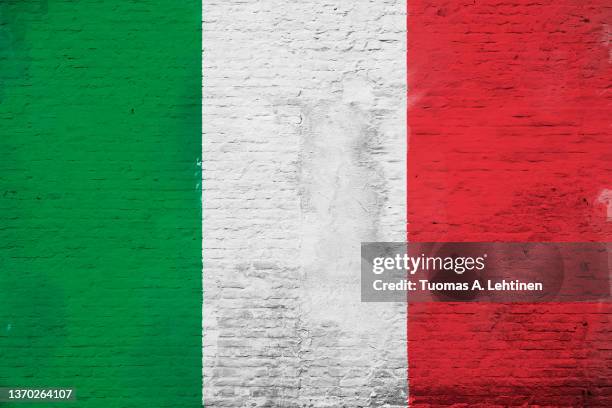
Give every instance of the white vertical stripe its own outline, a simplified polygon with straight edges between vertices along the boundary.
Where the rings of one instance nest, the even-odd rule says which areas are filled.
[[[283,1],[203,0],[203,265],[204,403],[208,406],[320,406],[384,404],[404,407],[406,396],[406,304],[361,304],[359,286],[360,241],[405,241],[406,201],[406,6],[404,0]]]

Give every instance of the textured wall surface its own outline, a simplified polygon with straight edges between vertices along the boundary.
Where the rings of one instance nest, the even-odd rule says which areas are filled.
[[[409,138],[408,175],[409,238],[413,241],[610,241],[612,226],[609,220],[609,190],[611,185],[610,84],[612,69],[610,57],[610,29],[612,10],[609,0],[471,1],[412,0],[408,2]],[[581,304],[520,305],[452,304],[412,305],[409,310],[408,330],[409,340],[410,394],[413,407],[474,406],[491,407],[612,407],[611,305]]]
[[[201,396],[201,342],[200,338],[201,276],[201,218],[200,210],[201,98],[200,1],[126,1],[2,0],[0,8],[0,387],[74,387],[78,401],[69,404],[76,407],[199,407]],[[42,406],[46,404],[17,402],[2,406]]]
[[[359,241],[405,240],[405,123],[405,2],[398,0],[320,2],[267,0],[257,2],[204,0],[203,5],[203,191],[203,258],[204,266],[203,347],[204,404],[209,407],[314,407],[405,406],[406,397],[405,305],[360,303],[359,276]]]

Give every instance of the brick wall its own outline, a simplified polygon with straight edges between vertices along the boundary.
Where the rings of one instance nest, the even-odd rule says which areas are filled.
[[[610,27],[612,12],[609,1],[460,1],[416,0],[408,2],[409,131],[408,181],[409,239],[415,241],[609,241],[612,230],[607,213],[606,192],[612,183],[610,120]],[[610,317],[612,310],[609,304],[492,305],[482,304],[423,304],[410,306],[408,323],[410,395],[413,407],[470,406],[494,407],[535,406],[560,407],[612,407],[612,353],[610,349]]]
[[[360,303],[359,276],[359,241],[405,240],[406,121],[405,116],[405,2],[396,0],[322,2],[310,0],[290,3],[278,0],[251,1],[203,1],[203,259],[204,265],[203,348],[204,404],[210,407],[310,407],[405,406],[406,394],[405,305]]]
[[[71,406],[89,408],[200,406],[201,397],[201,216],[200,212],[201,96],[200,1],[106,0],[2,0],[0,8],[0,387],[74,387],[77,400]],[[48,406],[53,404],[1,402],[6,407]]]

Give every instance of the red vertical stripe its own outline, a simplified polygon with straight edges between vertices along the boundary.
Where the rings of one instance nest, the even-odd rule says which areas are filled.
[[[411,241],[610,241],[612,229],[607,219],[605,200],[598,200],[606,189],[612,190],[612,137],[610,133],[612,6],[610,0],[468,1],[414,0],[408,1],[408,105],[409,150],[408,157],[408,234]],[[485,304],[410,304],[408,323],[409,389],[413,406],[514,406],[595,407],[612,406],[612,338],[610,332],[611,306],[594,304],[499,305]]]

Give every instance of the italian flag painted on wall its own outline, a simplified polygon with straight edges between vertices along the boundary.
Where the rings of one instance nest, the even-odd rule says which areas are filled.
[[[359,241],[396,240],[419,242],[609,242],[612,190],[610,103],[612,10],[609,0],[475,1],[410,0],[325,2],[152,0],[0,0],[0,387],[75,389],[78,407],[509,407],[612,407],[610,303],[520,304],[438,303],[367,306],[359,301]],[[41,406],[30,402],[0,402],[8,406]]]

